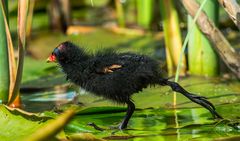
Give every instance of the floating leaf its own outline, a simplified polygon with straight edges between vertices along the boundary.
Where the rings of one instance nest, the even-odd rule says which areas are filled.
[[[63,127],[67,124],[74,115],[76,110],[74,109],[76,108],[71,108],[65,112],[59,117],[55,120],[52,121],[45,125],[41,128],[35,132],[29,137],[24,141],[44,141],[53,138],[55,138],[55,135],[61,131]]]
[[[52,118],[39,116],[35,114],[23,112],[21,110],[13,109],[9,109],[2,105],[0,105],[0,124],[3,126],[0,126],[0,132],[1,130],[0,136],[1,140],[8,141],[16,141],[23,140],[21,139],[30,135],[34,132],[39,128],[46,124],[49,119],[51,119]]]

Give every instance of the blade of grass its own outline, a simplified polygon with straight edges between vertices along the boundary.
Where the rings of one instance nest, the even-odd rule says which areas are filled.
[[[202,11],[203,7],[207,1],[208,0],[204,0],[201,4],[201,5],[196,14],[196,15],[193,20],[192,25],[190,25],[190,29],[187,34],[182,47],[180,56],[179,57],[177,68],[175,78],[175,82],[178,82],[179,76],[179,72],[181,68],[181,62],[183,58],[184,52],[186,48],[187,44],[189,40],[190,34],[193,30],[193,27],[196,22],[196,21],[199,16],[201,11]]]
[[[160,12],[162,16],[163,25],[164,33],[164,38],[167,50],[167,60],[168,66],[172,66],[172,70],[168,70],[169,72],[169,76],[172,76],[176,70],[179,58],[181,51],[182,45],[182,41],[181,37],[179,24],[178,19],[178,17],[176,9],[174,5],[174,1],[172,0],[161,0],[160,3]],[[182,67],[180,72],[183,76],[186,72],[186,61],[184,57],[181,62]]]
[[[6,27],[7,40],[8,44],[8,49],[9,63],[10,79],[9,97],[8,100],[9,100],[12,94],[13,89],[16,79],[16,64],[14,52],[13,44],[11,36],[10,30],[7,24],[8,23],[5,23]]]
[[[26,139],[24,141],[46,141],[50,139],[55,137],[55,135],[61,131],[64,126],[68,123],[75,114],[76,112],[76,108],[74,107],[66,111],[60,116],[55,120],[52,121],[41,128],[31,135]]]
[[[117,15],[118,25],[123,28],[125,27],[125,20],[123,8],[121,1],[122,0],[116,0],[114,1],[115,3],[116,11]]]
[[[171,76],[169,77],[173,76],[175,68],[174,67],[173,61],[171,57],[169,48],[167,46],[166,49],[166,56],[167,68],[168,76]]]
[[[12,94],[13,88],[15,84],[16,74],[16,64],[14,54],[14,52],[12,40],[9,26],[7,20],[6,16],[7,17],[5,12],[3,10],[4,21],[6,33],[7,41],[8,51],[9,67],[9,75],[10,79],[9,90],[8,100],[9,100]]]
[[[33,0],[29,1],[29,10],[27,18],[27,23],[26,36],[27,42],[29,40],[31,36],[32,24],[34,9],[36,0]]]
[[[7,0],[1,0],[0,6],[1,4],[0,17],[0,38],[0,57],[1,55],[0,64],[0,103],[7,103],[8,99],[9,89],[10,82],[9,75],[10,75],[9,68],[8,52],[7,39],[5,25],[5,21],[7,21],[6,16],[4,16],[4,15],[6,8],[3,8],[7,6],[3,4],[6,4],[7,2]]]
[[[28,10],[29,0],[19,0],[18,3],[18,59],[17,68],[16,81],[13,90],[12,95],[10,99],[8,104],[11,104],[17,96],[18,95],[19,87],[21,82],[22,74],[24,59],[24,50],[25,46],[26,30],[27,16]]]
[[[187,44],[189,40],[190,34],[193,30],[193,27],[196,22],[197,19],[200,14],[200,13],[203,8],[203,7],[207,1],[208,0],[204,0],[201,4],[201,5],[196,14],[196,15],[193,20],[192,24],[189,29],[190,29],[187,34],[182,47],[180,55],[178,60],[177,69],[175,75],[175,80],[173,81],[178,82],[179,78],[179,73],[181,69],[181,65],[182,67],[181,63],[183,58],[184,52],[186,48]],[[174,107],[176,106],[176,97],[175,95],[173,103]],[[173,94],[176,95],[176,92]]]
[[[8,0],[1,0],[2,5],[4,10],[4,12],[6,16],[7,24],[9,22],[9,18],[8,15],[9,11],[8,4]]]

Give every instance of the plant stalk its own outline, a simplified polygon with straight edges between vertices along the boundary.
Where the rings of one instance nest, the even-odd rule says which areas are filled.
[[[142,26],[143,28],[148,29],[150,28],[150,25],[152,20],[153,14],[152,15],[153,11],[153,2],[155,1],[151,0],[137,0],[137,19],[138,25]]]
[[[19,93],[19,89],[21,81],[23,68],[24,60],[24,52],[26,37],[26,32],[27,16],[28,10],[29,0],[19,0],[18,3],[18,56],[17,71],[15,84],[12,93],[12,95],[8,103],[9,104],[11,104],[15,99],[18,95]]]
[[[176,71],[180,54],[181,52],[182,45],[182,41],[180,31],[177,12],[174,6],[173,0],[161,0],[160,3],[160,10],[163,20],[164,37],[166,46],[167,61],[169,76],[173,76]],[[180,75],[185,75],[186,71],[186,61],[184,56],[182,60],[180,63],[181,67],[180,71]]]
[[[190,35],[190,40],[188,46],[189,69],[189,70],[191,74],[207,76],[217,76],[219,73],[219,66],[218,57],[214,50],[213,49],[211,44],[207,39],[205,35],[203,35],[196,25],[194,25],[193,30],[194,30]],[[206,13],[210,19],[212,19],[215,23],[216,24],[218,20],[218,2],[214,0],[208,0],[206,4],[203,8]],[[191,17],[189,15],[188,20],[188,25],[191,25],[192,21]],[[190,28],[192,27],[187,27]]]
[[[115,0],[115,4],[116,10],[117,15],[118,25],[123,28],[125,27],[125,19],[124,12],[122,4],[120,0]]]
[[[0,21],[0,41],[0,57],[1,55],[0,64],[0,103],[7,103],[8,99],[9,90],[10,80],[9,68],[8,51],[8,46],[6,33],[5,26],[5,20],[4,13],[9,13],[7,12],[8,10],[7,6],[8,4],[8,0],[1,0]],[[7,14],[6,15],[7,17]]]

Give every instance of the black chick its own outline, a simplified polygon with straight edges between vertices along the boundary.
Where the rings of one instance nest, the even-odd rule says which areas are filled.
[[[168,85],[173,89],[171,90],[181,93],[192,101],[202,106],[211,112],[214,118],[222,118],[215,110],[213,104],[207,101],[205,97],[195,95],[188,92],[177,83],[176,82],[172,82],[165,78],[163,78],[161,70],[159,66],[158,62],[152,59],[147,56],[130,53],[124,53],[104,52],[93,55],[86,54],[84,50],[78,47],[72,43],[67,41],[62,43],[57,47],[53,51],[51,56],[47,60],[54,63],[56,60],[69,80],[83,88],[88,91],[96,95],[100,96],[118,103],[125,104],[128,106],[126,115],[123,120],[119,126],[119,129],[123,129],[127,127],[128,122],[133,113],[135,109],[135,106],[131,99],[131,96],[145,88],[149,85],[154,85],[156,84],[164,86]]]

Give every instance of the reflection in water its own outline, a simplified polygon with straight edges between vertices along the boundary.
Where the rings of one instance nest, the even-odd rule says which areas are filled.
[[[55,107],[60,105],[65,104],[73,100],[76,95],[77,95],[76,92],[71,91],[62,93],[57,93],[53,91],[50,91],[46,92],[37,93],[29,94],[22,94],[21,97],[22,101],[24,104],[23,106],[24,110],[31,112],[41,112],[45,110],[51,110]]]
[[[80,115],[74,118],[70,126],[66,127],[66,131],[71,131],[76,130],[73,132],[82,132],[88,128],[88,132],[92,132],[97,135],[105,138],[110,140],[114,139],[121,140],[139,141],[150,140],[157,141],[155,140],[166,141],[185,140],[199,138],[199,137],[203,138],[207,138],[212,136],[217,135],[214,130],[215,126],[215,120],[209,119],[206,115],[207,111],[202,108],[197,108],[195,109],[184,109],[178,110],[179,122],[179,128],[176,128],[175,117],[174,110],[170,109],[152,109],[138,110],[130,121],[128,130],[120,131],[112,131],[112,130],[101,132],[95,130],[90,127],[86,127],[87,123],[94,121],[94,123],[98,125],[103,127],[107,127],[110,125],[118,123],[122,118],[125,112],[119,113],[100,114],[84,115]],[[191,114],[195,112],[197,114]]]

